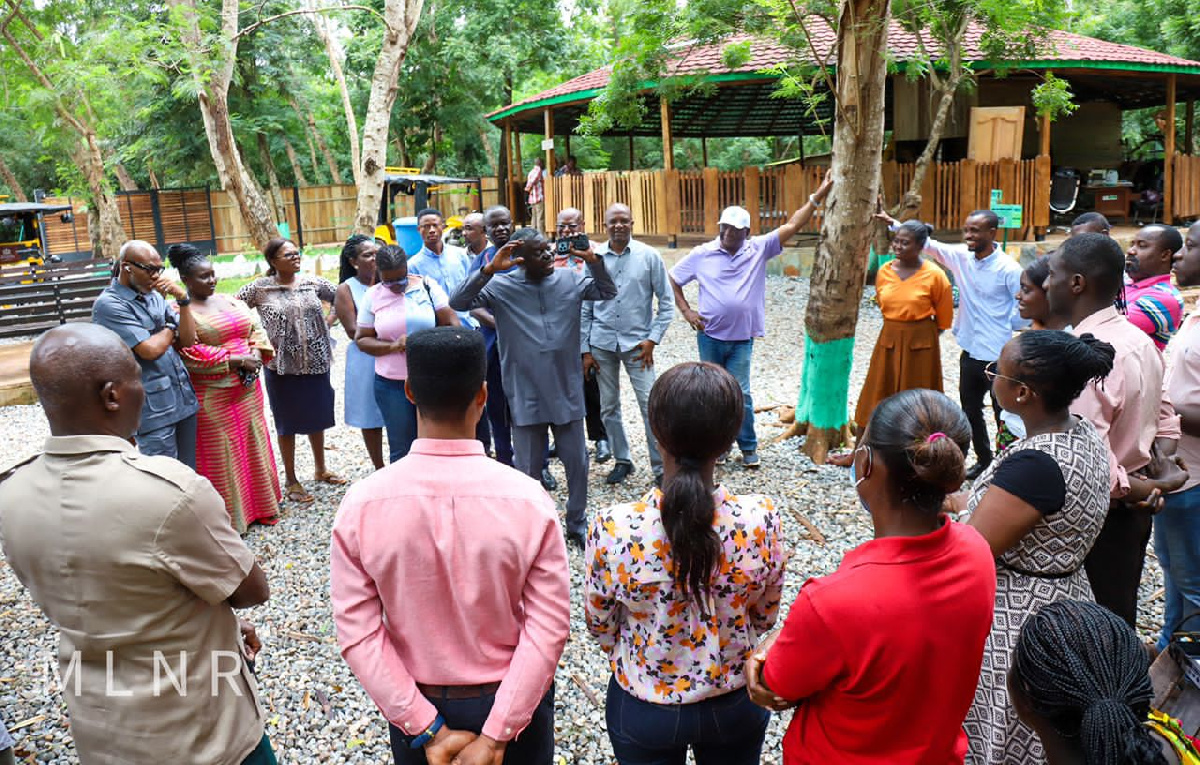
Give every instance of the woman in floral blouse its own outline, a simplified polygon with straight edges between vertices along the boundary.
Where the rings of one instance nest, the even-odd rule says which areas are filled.
[[[752,703],[745,692],[742,663],[761,635],[772,629],[778,614],[784,566],[779,516],[769,498],[759,495],[736,496],[714,484],[715,461],[732,443],[742,423],[743,401],[738,382],[715,364],[692,362],[672,367],[655,382],[649,398],[649,420],[664,462],[663,490],[653,489],[637,503],[618,505],[595,516],[587,540],[586,612],[588,628],[609,656],[612,669],[606,707],[609,736],[619,763],[683,762],[690,745],[698,765],[758,763],[769,715]]]
[[[295,472],[295,435],[307,435],[313,452],[316,481],[343,485],[346,480],[327,470],[325,462],[324,431],[334,425],[334,392],[330,382],[331,350],[328,313],[324,304],[333,305],[337,289],[325,279],[301,274],[301,255],[295,244],[286,239],[273,239],[263,248],[268,267],[266,276],[244,286],[236,296],[257,311],[276,354],[264,368],[264,381],[274,419],[286,475],[286,495],[289,500],[309,504],[314,500],[300,482]]]

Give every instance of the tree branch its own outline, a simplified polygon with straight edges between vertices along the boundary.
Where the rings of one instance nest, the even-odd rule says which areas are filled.
[[[837,97],[837,90],[828,68],[828,55],[823,59],[818,55],[814,44],[805,22],[805,18],[798,7],[795,0],[788,0],[794,15],[806,40],[810,52],[820,71],[827,88],[834,98],[834,105],[843,120],[849,123],[849,117],[842,108],[841,99]],[[832,53],[836,46],[832,46],[829,53]]]
[[[233,39],[235,40],[254,31],[265,24],[291,16],[329,13],[342,10],[357,10],[367,12],[378,18],[393,35],[398,32],[388,22],[384,16],[374,9],[367,6],[357,5],[342,5],[337,7],[296,9],[259,20],[234,34]]]

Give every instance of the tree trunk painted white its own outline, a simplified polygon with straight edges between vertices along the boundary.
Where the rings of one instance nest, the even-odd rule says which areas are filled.
[[[796,419],[801,433],[807,433],[804,450],[815,462],[823,463],[828,449],[840,443],[846,435],[848,420],[846,410],[852,348],[873,226],[867,225],[874,214],[881,181],[880,155],[883,147],[886,61],[878,52],[886,49],[890,0],[841,0],[838,25],[837,102],[833,141],[833,188],[827,200],[810,285],[810,294],[805,317],[805,368]]]
[[[235,140],[228,105],[228,93],[236,58],[239,4],[238,0],[222,0],[220,42],[222,49],[215,56],[208,55],[201,35],[195,0],[168,0],[171,5],[185,9],[182,38],[191,60],[191,70],[197,86],[199,103],[211,154],[223,189],[234,199],[254,245],[261,250],[269,240],[278,236],[270,204],[256,186],[244,162]]]
[[[369,235],[374,231],[383,189],[391,111],[396,98],[398,74],[423,5],[423,0],[386,0],[384,14],[387,27],[373,74],[361,145],[362,157],[359,178],[355,229]]]

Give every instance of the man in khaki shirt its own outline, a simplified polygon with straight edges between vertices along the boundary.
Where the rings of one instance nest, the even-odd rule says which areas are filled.
[[[129,441],[138,427],[144,396],[139,365],[116,333],[97,325],[68,324],[46,332],[33,347],[30,373],[51,428],[44,452],[0,474],[0,545],[14,572],[60,632],[60,672],[78,758],[89,765],[135,765],[179,761],[204,765],[273,765],[275,759],[266,736],[254,678],[244,660],[239,621],[233,610],[259,604],[270,597],[265,575],[231,525],[222,500],[207,480],[173,458],[141,455]],[[258,647],[249,624],[241,626],[250,652]]]

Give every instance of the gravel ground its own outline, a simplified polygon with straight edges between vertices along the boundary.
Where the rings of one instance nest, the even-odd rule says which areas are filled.
[[[318,501],[309,507],[285,506],[282,522],[271,528],[254,527],[246,539],[265,567],[272,586],[272,600],[243,614],[257,625],[264,644],[258,670],[270,736],[282,763],[390,763],[386,725],[338,654],[328,596],[328,537],[343,488],[311,486]],[[792,553],[784,596],[785,610],[806,578],[834,571],[845,552],[870,538],[869,518],[861,510],[844,469],[815,465],[797,451],[798,440],[770,444],[783,427],[770,411],[759,415],[757,424],[764,466],[757,472],[745,472],[736,460],[720,472],[720,480],[735,492],[766,493],[782,508],[785,540]],[[68,730],[65,705],[58,691],[53,660],[57,636],[4,563],[0,560],[0,713],[17,739],[20,761],[34,763],[77,763]],[[609,673],[604,656],[585,630],[582,603],[582,555],[571,549],[572,631],[557,675],[556,724],[560,762],[587,765],[614,762],[605,730],[603,699]],[[794,404],[798,383],[802,317],[807,298],[807,280],[771,276],[767,292],[769,336],[756,344],[751,375],[756,405]],[[635,420],[636,405],[626,383],[623,406],[637,470],[620,488],[603,484],[611,463],[591,470],[590,504],[595,507],[636,499],[651,483],[642,430]],[[48,430],[39,407],[0,408],[0,452],[14,459],[36,451]],[[352,479],[364,477],[371,469],[358,433],[341,425],[328,433],[330,467]],[[859,325],[851,394],[857,396],[881,321],[879,310],[865,301]],[[659,369],[697,357],[692,332],[677,319],[656,354]],[[1143,614],[1150,624],[1161,623],[1161,573],[1152,557],[1143,582]],[[770,724],[762,762],[779,764],[788,715],[777,715]],[[942,345],[946,390],[957,391],[958,348],[949,332]],[[795,517],[803,513],[826,537],[826,545],[816,545]],[[333,378],[340,394],[345,339],[341,334]],[[311,475],[311,457],[303,445],[298,449],[301,475]],[[565,476],[556,461],[553,466],[562,488],[556,498],[565,503]]]

